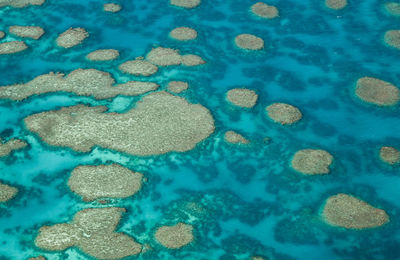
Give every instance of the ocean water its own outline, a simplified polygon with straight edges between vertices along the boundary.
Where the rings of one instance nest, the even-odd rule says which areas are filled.
[[[130,0],[118,1],[124,8],[118,13],[107,13],[102,10],[103,1],[47,0],[43,6],[32,6],[21,9],[0,8],[0,30],[5,31],[12,25],[35,25],[43,27],[46,32],[39,40],[25,40],[30,49],[19,54],[0,55],[0,86],[29,81],[39,75],[54,71],[67,73],[78,68],[93,68],[112,73],[118,83],[139,79],[158,82],[164,90],[169,80],[184,80],[190,84],[189,90],[179,95],[208,108],[215,119],[216,131],[189,152],[143,157],[128,155],[98,147],[87,153],[77,153],[70,149],[49,146],[24,126],[23,119],[32,114],[78,104],[105,105],[112,111],[123,112],[136,104],[138,97],[121,97],[99,101],[89,97],[79,97],[73,94],[57,93],[34,96],[19,102],[0,100],[0,136],[6,140],[13,137],[25,139],[29,146],[0,159],[0,181],[19,188],[18,196],[6,203],[0,204],[0,259],[21,259],[41,255],[49,259],[93,259],[75,247],[61,252],[42,251],[33,244],[41,226],[70,221],[77,211],[85,208],[105,206],[97,202],[87,203],[68,189],[67,182],[71,171],[77,166],[117,163],[144,174],[147,180],[140,192],[126,199],[113,199],[108,205],[124,207],[128,210],[117,229],[152,247],[150,251],[128,259],[248,259],[256,255],[275,260],[286,259],[333,260],[346,259],[400,259],[400,168],[385,165],[378,158],[379,148],[384,145],[400,147],[400,107],[381,108],[363,103],[353,96],[356,79],[365,76],[376,77],[400,86],[400,51],[384,46],[383,35],[388,29],[400,29],[400,18],[388,16],[383,9],[384,0],[351,0],[345,9],[337,11],[328,10],[321,0],[268,0],[280,10],[280,17],[272,20],[257,19],[248,12],[253,0],[203,0],[199,7],[187,10],[170,6],[168,0],[138,1]],[[385,210],[390,217],[390,222],[382,227],[363,230],[348,230],[327,225],[321,220],[320,211],[325,199],[340,192],[349,193]],[[143,78],[124,74],[118,70],[118,65],[150,51],[155,46],[177,48],[183,53],[199,54],[208,64],[195,67],[172,66],[161,68],[154,76]],[[289,167],[290,158],[298,149],[319,148],[327,150],[336,158],[329,175],[303,176]],[[178,250],[168,250],[155,243],[153,235],[158,226],[181,221],[192,224],[195,229],[195,242]],[[270,121],[265,114],[265,107],[274,102],[286,102],[296,106],[303,112],[303,119],[292,127],[281,126]],[[236,108],[226,102],[224,93],[235,87],[247,87],[259,93],[258,105],[248,110]],[[54,42],[58,35],[71,27],[84,27],[91,35],[83,44],[67,50],[58,49]],[[234,46],[233,38],[240,33],[251,33],[265,39],[265,50],[245,53]],[[87,53],[100,48],[114,48],[120,50],[120,58],[116,61],[95,63],[84,60]],[[197,29],[199,36],[195,41],[177,42],[168,38],[169,31],[178,26],[188,26]],[[248,146],[229,145],[223,141],[223,134],[232,128],[252,141]],[[1,42],[19,39],[8,33]],[[262,142],[265,137],[272,138],[269,144]],[[193,204],[202,209],[194,211]]]

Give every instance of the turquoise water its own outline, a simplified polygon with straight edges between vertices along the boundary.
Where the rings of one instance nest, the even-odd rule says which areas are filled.
[[[23,118],[35,113],[77,104],[106,105],[113,111],[124,111],[135,104],[138,98],[122,97],[100,101],[87,97],[83,98],[70,94],[56,93],[31,97],[18,103],[0,99],[0,136],[5,139],[14,137],[26,140],[30,146],[0,160],[0,180],[20,189],[16,198],[0,206],[0,259],[25,259],[31,256],[43,255],[50,259],[92,259],[73,247],[62,252],[46,252],[36,248],[33,242],[40,226],[69,221],[80,209],[102,205],[96,202],[86,203],[68,190],[67,183],[70,172],[78,165],[116,162],[145,175],[148,180],[141,191],[129,199],[113,200],[110,205],[124,207],[128,210],[118,228],[142,243],[150,243],[154,249],[131,259],[249,259],[253,254],[272,259],[400,259],[400,167],[385,166],[377,156],[381,145],[400,146],[400,108],[379,108],[362,103],[352,95],[355,81],[364,76],[376,77],[400,86],[400,51],[386,47],[382,39],[385,31],[400,28],[400,19],[385,14],[382,8],[383,0],[352,0],[348,7],[340,11],[332,11],[325,8],[322,0],[288,1],[269,0],[280,9],[280,17],[273,20],[259,20],[250,15],[248,9],[255,2],[250,0],[204,0],[198,8],[187,10],[171,7],[166,0],[144,1],[119,1],[123,6],[122,11],[115,14],[103,12],[101,1],[48,0],[43,6],[14,9],[7,7],[0,9],[0,30],[6,31],[10,25],[35,25],[43,27],[46,32],[40,40],[25,40],[31,49],[19,54],[0,56],[0,86],[28,80],[51,71],[69,72],[77,68],[93,68],[110,72],[120,83],[141,78],[122,74],[117,67],[123,62],[145,54],[154,46],[177,48],[183,53],[198,54],[207,61],[207,65],[196,67],[164,67],[156,75],[144,79],[160,83],[162,90],[170,79],[189,81],[190,90],[180,95],[195,103],[200,103],[210,110],[216,122],[216,132],[191,151],[151,157],[136,157],[97,147],[89,153],[77,153],[69,149],[50,147],[24,127]],[[380,228],[358,231],[335,228],[322,223],[319,212],[326,198],[341,192],[352,194],[388,212],[391,222]],[[330,174],[321,176],[302,176],[289,168],[290,157],[298,150],[308,147],[326,149],[336,158]],[[195,242],[177,251],[167,250],[154,243],[153,235],[157,226],[178,221],[195,225]],[[300,108],[304,117],[297,125],[284,127],[267,120],[264,110],[267,105],[277,101],[290,103]],[[225,101],[225,92],[241,85],[255,90],[260,95],[257,105],[251,110],[235,109]],[[85,27],[91,35],[82,45],[66,50],[57,49],[53,40],[69,27]],[[241,33],[251,33],[265,39],[266,49],[255,53],[239,51],[233,44],[234,37]],[[84,59],[87,53],[100,48],[116,48],[122,53],[117,61],[92,64]],[[167,38],[169,31],[178,26],[188,26],[197,30],[200,36],[194,42],[180,43]],[[223,134],[232,128],[253,141],[249,147],[232,146],[223,142]],[[204,212],[193,211],[187,204],[195,202],[202,206]],[[269,136],[272,140],[270,144],[263,143],[263,138]],[[5,41],[19,38],[7,34]]]

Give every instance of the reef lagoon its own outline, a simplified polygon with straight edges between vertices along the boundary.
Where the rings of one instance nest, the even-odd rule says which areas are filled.
[[[400,260],[400,3],[396,0],[268,0],[262,2],[230,0],[79,1],[75,0],[0,0],[0,259],[73,260],[93,259],[322,260]]]

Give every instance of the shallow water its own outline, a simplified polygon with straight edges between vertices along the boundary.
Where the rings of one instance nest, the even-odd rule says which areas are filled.
[[[148,179],[139,193],[129,198],[112,200],[110,205],[125,207],[127,211],[118,228],[140,243],[149,243],[154,249],[131,259],[249,259],[253,254],[275,259],[400,259],[400,207],[399,202],[400,168],[384,165],[378,158],[379,146],[387,145],[400,147],[400,108],[380,108],[360,102],[353,94],[355,80],[364,76],[376,77],[400,86],[400,51],[384,46],[383,35],[386,30],[399,29],[400,19],[385,14],[379,0],[353,0],[344,10],[332,11],[324,7],[322,0],[290,1],[268,0],[280,9],[280,17],[273,20],[260,20],[249,14],[248,9],[255,2],[250,0],[239,1],[205,0],[195,9],[185,10],[169,6],[168,0],[146,1],[119,1],[124,8],[118,13],[104,13],[100,1],[48,0],[43,6],[20,9],[0,8],[0,30],[6,31],[10,25],[35,25],[43,27],[46,32],[40,40],[26,40],[30,50],[17,54],[0,56],[0,85],[24,82],[51,71],[69,72],[77,68],[93,68],[110,72],[119,83],[137,79],[158,82],[163,90],[169,80],[183,80],[189,82],[189,91],[179,94],[194,103],[200,103],[210,110],[216,122],[216,132],[189,152],[146,157],[132,156],[97,147],[88,153],[77,153],[69,149],[49,146],[24,127],[23,118],[32,114],[77,104],[106,105],[111,111],[122,112],[132,107],[139,97],[121,97],[101,101],[71,94],[57,93],[35,96],[19,102],[0,100],[0,134],[2,138],[23,138],[30,146],[0,160],[0,180],[19,188],[18,197],[0,206],[0,259],[24,259],[42,254],[49,259],[92,259],[74,247],[61,252],[48,252],[38,249],[33,242],[40,226],[70,221],[76,212],[84,208],[103,205],[97,202],[85,203],[67,188],[69,173],[78,165],[117,162],[135,171],[142,172]],[[320,210],[326,198],[341,192],[352,194],[387,212],[391,222],[380,228],[357,231],[331,227],[321,220]],[[146,54],[154,46],[179,48],[182,53],[198,54],[207,61],[206,65],[195,67],[172,66],[160,68],[158,73],[145,79],[124,74],[116,68],[123,62]],[[305,176],[295,172],[289,166],[290,158],[298,149],[319,148],[328,150],[336,159],[329,175]],[[164,249],[154,241],[153,233],[161,225],[180,221],[194,224],[196,240],[188,246],[176,251]],[[264,108],[277,101],[293,104],[303,112],[303,119],[293,126],[284,127],[267,120]],[[225,93],[231,88],[245,86],[259,93],[258,104],[251,110],[235,108],[225,101]],[[85,27],[91,35],[83,44],[68,50],[57,48],[54,42],[59,33],[76,26]],[[265,50],[257,52],[244,52],[234,47],[233,38],[240,33],[251,33],[265,39]],[[120,59],[112,62],[92,63],[85,60],[85,54],[100,48],[114,48],[121,51]],[[199,37],[196,41],[181,43],[168,38],[168,32],[177,26],[188,26],[198,30]],[[223,141],[223,134],[232,128],[253,142],[248,147],[228,145]],[[189,209],[187,203],[196,203],[205,210],[202,214]],[[19,39],[7,33],[1,42]],[[270,144],[263,143],[264,136],[272,139]]]

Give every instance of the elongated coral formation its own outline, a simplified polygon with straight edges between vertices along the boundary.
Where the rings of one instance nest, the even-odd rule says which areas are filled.
[[[246,50],[260,50],[264,48],[264,40],[261,38],[251,34],[241,34],[237,36],[236,36],[234,40],[235,43],[238,48]]]
[[[275,6],[269,5],[265,3],[261,2],[256,2],[258,3],[253,4],[250,9],[252,13],[258,17],[260,17],[266,19],[271,19],[275,18],[279,16],[279,12],[277,8]]]
[[[349,229],[358,229],[373,228],[381,226],[389,222],[389,217],[385,211],[374,207],[364,201],[350,195],[341,193],[334,196],[329,197],[326,202],[324,206],[322,214],[325,221],[329,224],[334,226],[343,227]]]
[[[169,35],[170,37],[176,40],[183,41],[193,40],[197,38],[197,31],[189,27],[178,27],[174,29],[169,33]]]
[[[114,13],[119,12],[122,8],[122,6],[118,4],[114,3],[107,3],[103,5],[103,10],[106,12],[110,12]]]
[[[0,182],[0,202],[6,202],[10,200],[15,197],[18,192],[18,189],[16,188]]]
[[[0,157],[8,156],[12,151],[22,149],[26,147],[27,145],[28,144],[24,141],[19,139],[11,139],[4,143],[0,137]]]
[[[326,6],[327,7],[334,10],[339,10],[345,8],[348,4],[347,0],[325,0],[325,4]]]
[[[66,76],[61,73],[52,73],[41,75],[26,83],[12,85],[0,87],[0,98],[15,100],[22,100],[34,95],[59,92],[66,92],[73,93],[80,96],[92,96],[97,99],[104,99],[114,97],[118,95],[135,96],[157,89],[159,85],[155,83],[151,82],[131,81],[126,83],[113,86],[115,82],[109,73],[100,71],[95,69],[78,69],[73,71]]]
[[[200,65],[206,63],[200,56],[192,54],[181,55],[179,51],[175,49],[160,47],[156,47],[158,48],[154,48],[147,54],[146,59],[150,62],[156,65],[161,66],[181,65],[192,66]]]
[[[123,63],[119,66],[119,68],[122,72],[138,76],[149,76],[154,74],[158,71],[158,67],[151,63],[143,59],[143,57],[139,57],[134,60],[127,61]]]
[[[194,8],[200,5],[201,1],[202,0],[170,0],[170,4],[178,7],[187,8],[189,9]]]
[[[28,47],[23,41],[10,41],[12,42],[8,42],[0,43],[0,55],[5,54],[12,54],[21,52],[29,48]]]
[[[69,188],[80,196],[86,201],[90,201],[101,198],[125,198],[133,195],[141,189],[143,175],[140,173],[132,171],[117,164],[113,164],[111,165],[87,166],[79,166],[73,170],[68,181]]]
[[[46,32],[41,27],[37,26],[21,26],[15,25],[9,27],[9,31],[10,33],[23,38],[29,38],[37,40]]]
[[[400,97],[400,92],[399,88],[390,83],[376,78],[368,77],[364,77],[357,80],[355,91],[356,96],[365,102],[375,105],[382,106],[393,106],[399,103]]]
[[[180,93],[188,89],[189,85],[187,82],[179,81],[170,81],[167,86],[168,91],[175,93]]]
[[[71,48],[82,43],[88,36],[89,38],[89,33],[83,28],[70,28],[64,32],[60,34],[56,40],[57,45],[60,47],[67,48]]]
[[[87,59],[91,61],[105,61],[114,60],[118,58],[119,56],[119,51],[114,49],[100,49],[92,52],[87,55],[86,58]]]
[[[224,140],[229,143],[236,144],[248,144],[250,141],[244,137],[240,134],[234,131],[227,131],[224,136]]]
[[[0,8],[6,6],[10,6],[16,8],[22,8],[31,5],[39,6],[44,4],[45,0],[0,0]]]

